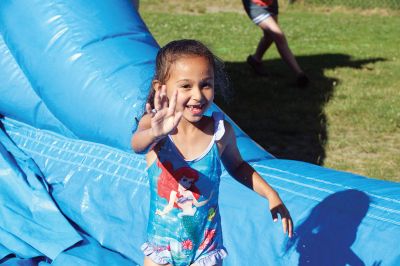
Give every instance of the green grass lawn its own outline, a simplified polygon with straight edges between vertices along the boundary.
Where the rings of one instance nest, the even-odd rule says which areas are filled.
[[[193,38],[204,41],[226,64],[226,70],[230,76],[233,96],[229,103],[217,97],[216,102],[243,130],[268,151],[278,157],[303,161],[386,180],[400,181],[400,96],[399,92],[400,84],[400,16],[386,12],[373,12],[343,9],[337,10],[308,8],[297,5],[281,8],[280,23],[300,64],[310,76],[312,83],[310,87],[302,90],[294,87],[292,73],[279,57],[274,46],[265,56],[265,64],[273,76],[269,79],[256,77],[245,63],[247,55],[252,53],[262,32],[247,18],[240,4],[227,1],[210,1],[189,5],[184,1],[171,1],[168,5],[156,0],[140,1],[140,12],[147,25],[161,46],[174,39]]]

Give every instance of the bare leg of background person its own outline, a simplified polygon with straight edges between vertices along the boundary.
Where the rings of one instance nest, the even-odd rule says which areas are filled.
[[[264,32],[264,40],[265,38],[264,44],[259,43],[260,49],[260,53],[268,43],[265,36],[269,36],[275,44],[281,57],[289,66],[295,73],[297,75],[302,74],[303,72],[296,60],[288,45],[286,38],[283,32],[279,26],[276,19],[273,17],[269,17],[262,21],[259,25]],[[259,46],[257,49],[258,50]]]
[[[263,34],[263,35],[259,42],[255,52],[252,56],[256,61],[261,62],[264,55],[269,48],[273,42],[273,41],[272,37],[268,34]]]

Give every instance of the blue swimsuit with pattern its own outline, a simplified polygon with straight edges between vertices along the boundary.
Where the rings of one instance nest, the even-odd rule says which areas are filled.
[[[180,266],[195,264],[201,266],[216,265],[228,254],[223,246],[222,233],[218,203],[218,197],[221,169],[221,163],[218,148],[216,142],[221,139],[225,131],[224,127],[223,114],[218,112],[213,112],[214,124],[214,134],[212,140],[206,150],[197,158],[193,160],[185,160],[180,153],[170,137],[166,138],[157,152],[157,159],[147,170],[150,183],[151,196],[149,222],[147,232],[148,240],[142,247],[144,254],[158,264],[170,264]]]

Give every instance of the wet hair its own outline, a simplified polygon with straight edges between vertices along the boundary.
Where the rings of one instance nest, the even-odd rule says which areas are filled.
[[[178,60],[184,57],[191,56],[198,56],[206,58],[208,60],[214,71],[214,87],[216,94],[220,94],[226,99],[230,94],[228,90],[228,79],[224,69],[224,65],[223,61],[213,54],[204,44],[199,41],[190,39],[184,39],[172,41],[159,50],[156,59],[155,74],[152,81],[158,81],[162,84],[165,84],[169,80],[171,66]],[[152,83],[151,85],[150,92],[147,98],[147,102],[154,108],[154,99],[155,91]]]

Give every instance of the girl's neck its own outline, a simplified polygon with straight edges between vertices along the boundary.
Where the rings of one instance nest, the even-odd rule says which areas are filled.
[[[187,121],[183,121],[181,120],[175,132],[171,134],[172,140],[175,146],[185,160],[192,160],[201,156],[210,144],[212,138],[214,127],[213,128],[212,118],[204,117],[196,123],[191,123]]]
[[[198,122],[194,123],[188,121],[184,119],[181,120],[177,127],[177,129],[175,133],[172,135],[186,135],[186,136],[194,134],[200,130],[200,131],[204,131],[205,123],[204,124],[205,120],[203,116]]]

